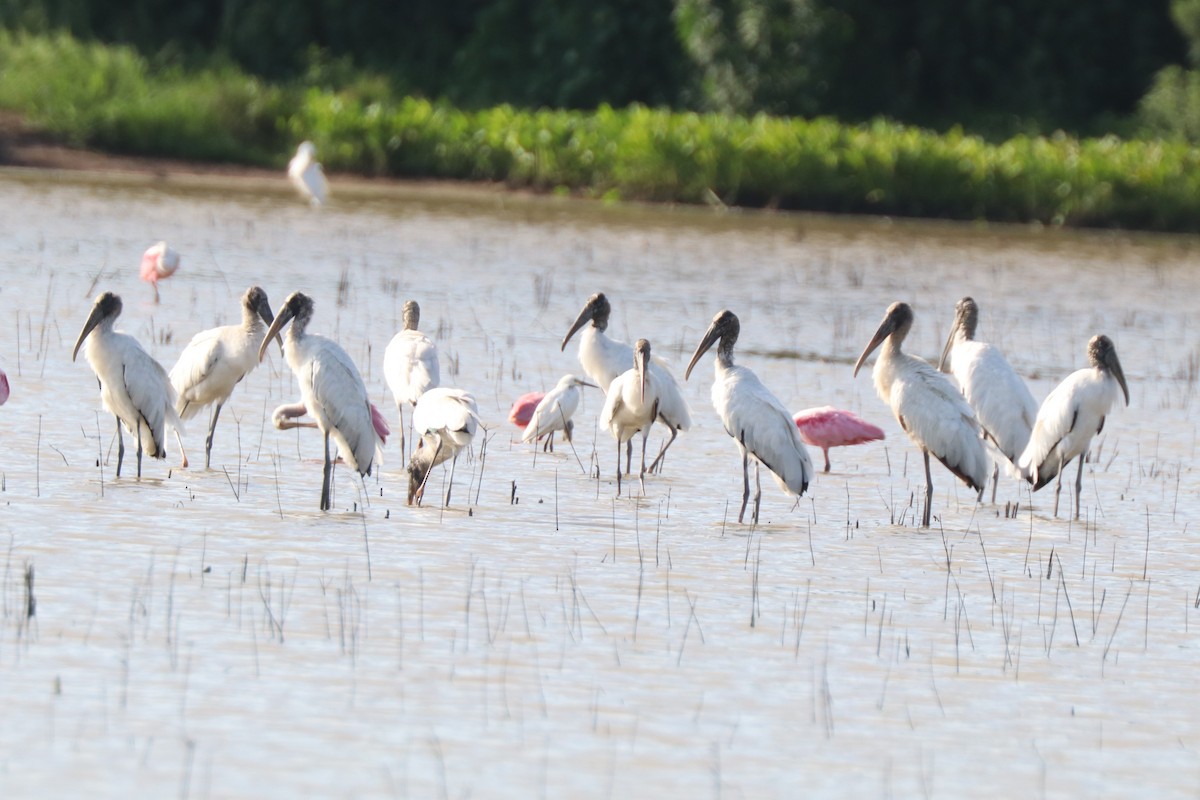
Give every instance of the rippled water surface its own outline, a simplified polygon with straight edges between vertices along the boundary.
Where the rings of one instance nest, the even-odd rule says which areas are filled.
[[[1198,240],[595,205],[438,189],[344,188],[331,207],[313,213],[280,187],[7,174],[0,176],[0,360],[14,391],[0,413],[0,542],[5,546],[0,651],[0,791],[6,796],[664,797],[931,796],[1195,796],[1200,770],[1195,676],[1200,628],[1196,390],[1200,354]],[[240,293],[259,282],[277,305],[294,289],[316,299],[312,330],[337,338],[359,365],[375,402],[395,419],[380,367],[405,299],[416,298],[441,351],[443,383],[476,393],[488,442],[459,463],[451,508],[407,508],[398,440],[389,439],[383,471],[363,482],[339,466],[332,513],[318,513],[321,441],[315,430],[275,431],[269,413],[299,392],[277,349],[238,387],[218,426],[211,470],[179,468],[176,451],[116,480],[113,429],[87,364],[69,353],[95,294],[108,288],[124,297],[123,327],[169,368],[195,331],[238,320]],[[714,312],[727,306],[742,318],[738,354],[790,408],[836,404],[882,425],[887,441],[838,451],[798,505],[764,480],[761,526],[737,525],[741,461],[710,406],[711,355],[684,385],[697,425],[679,440],[642,500],[614,499],[615,445],[595,428],[602,397],[586,389],[574,449],[535,455],[505,420],[511,399],[579,370],[575,343],[558,345],[589,293],[609,294],[614,338],[648,338],[679,375]],[[893,300],[911,301],[917,316],[907,349],[935,358],[961,296],[971,294],[981,305],[980,338],[1000,344],[1039,398],[1084,361],[1087,338],[1104,331],[1117,343],[1132,401],[1111,416],[1084,474],[1084,520],[1053,518],[1053,496],[1002,479],[996,504],[980,504],[935,463],[934,529],[917,529],[924,479],[919,455],[853,362]],[[136,275],[141,250],[161,238],[182,251],[183,268],[161,286],[161,305]],[[203,417],[186,432],[194,463],[203,459]],[[432,499],[448,473],[432,476]]]

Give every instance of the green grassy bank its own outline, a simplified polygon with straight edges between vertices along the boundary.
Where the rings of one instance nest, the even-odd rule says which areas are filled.
[[[381,82],[364,79],[338,90],[271,85],[229,68],[198,72],[156,71],[129,49],[82,44],[72,39],[1,34],[0,39],[0,108],[18,111],[37,126],[67,142],[127,153],[281,166],[302,137],[314,141],[328,170],[401,177],[499,181],[515,187],[579,192],[586,195],[692,203],[710,202],[795,209],[1178,231],[1200,231],[1200,150],[1182,142],[1020,136],[997,145],[956,131],[943,135],[882,121],[854,127],[823,119],[702,115],[639,107],[582,112],[545,110],[529,112],[505,106],[470,112],[421,99],[391,97]]]

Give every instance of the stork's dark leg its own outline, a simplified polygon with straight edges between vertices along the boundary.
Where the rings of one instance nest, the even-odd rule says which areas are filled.
[[[1062,485],[1062,479],[1064,464],[1060,466],[1057,478],[1055,495],[1054,516],[1057,517],[1059,506],[1059,502]]]
[[[621,444],[618,438],[617,445],[617,497],[621,496]]]
[[[678,435],[678,430],[671,426],[667,426],[671,429],[671,436],[664,444],[656,457],[649,467],[649,470],[652,474],[661,468],[665,454]]]
[[[211,417],[210,426],[206,440],[206,456],[205,465],[206,469],[210,468],[211,452],[216,424],[223,404],[219,402],[214,405],[213,413]]]
[[[933,495],[930,467],[929,451],[923,451],[926,482],[926,500],[923,518],[923,523],[922,527],[928,528],[930,526],[931,512],[931,506]]]
[[[993,505],[996,503],[996,499],[998,483],[999,465],[995,464],[992,481],[993,485],[993,489],[991,501]]]
[[[632,437],[627,441],[626,448],[626,466],[625,471],[627,475],[631,473],[632,438]],[[619,460],[618,462],[618,469],[619,467]]]
[[[1075,518],[1077,521],[1080,517],[1080,513],[1082,481],[1082,474],[1086,452],[1084,452],[1077,457],[1079,462],[1075,487]]]
[[[646,448],[648,437],[649,425],[643,432],[643,441],[641,453],[641,464],[639,478],[642,496],[646,495],[644,479],[647,470],[646,463]]]
[[[323,479],[322,489],[320,503],[320,510],[325,511],[330,510],[331,506],[331,482],[333,465],[330,457],[329,438],[329,433],[324,431],[324,456]]]
[[[755,479],[756,489],[754,497],[753,524],[757,525],[759,520],[759,515],[761,499],[760,465],[756,458],[755,465]]]
[[[118,448],[118,462],[116,472],[116,477],[119,478],[121,473],[121,469],[125,450],[121,428],[121,422],[119,417],[116,417]]]
[[[137,459],[137,477],[140,481],[142,469],[142,459],[143,449],[141,437],[141,426],[140,418],[137,427],[137,435],[136,439],[137,443],[136,457]]]
[[[744,515],[749,497],[748,459],[749,459],[748,453],[743,446],[743,468],[744,488],[742,502],[738,520],[740,525],[743,521]]]
[[[458,453],[456,452],[452,458],[452,462],[449,480],[447,487],[444,503],[445,507],[449,507],[454,476]]]

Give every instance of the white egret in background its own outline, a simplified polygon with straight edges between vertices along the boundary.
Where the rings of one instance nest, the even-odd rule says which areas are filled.
[[[427,391],[438,386],[440,381],[440,370],[437,347],[430,338],[419,330],[420,318],[420,307],[416,301],[410,300],[405,302],[402,313],[403,327],[390,341],[385,350],[384,359],[384,376],[395,400],[399,414],[401,451],[405,455],[405,434],[403,420],[403,407],[406,403],[414,407],[422,395]]]
[[[589,387],[596,388],[594,384],[582,380],[571,374],[563,376],[552,390],[543,397],[536,407],[530,420],[526,426],[522,438],[522,442],[534,442],[544,437],[543,451],[553,452],[553,439],[555,432],[561,431],[565,440],[571,441],[574,427],[572,418],[579,405],[581,397],[580,387]]]
[[[147,249],[142,256],[139,270],[141,279],[152,284],[156,303],[160,301],[158,286],[158,281],[171,276],[178,270],[181,261],[179,253],[167,245],[166,241],[160,241]]]
[[[985,441],[992,446],[994,459],[992,499],[994,503],[1001,460],[1006,461],[1016,475],[1020,473],[1017,463],[1028,442],[1037,413],[1038,406],[1026,384],[1015,372],[1002,352],[993,345],[975,340],[979,309],[972,297],[964,297],[955,305],[955,318],[940,359],[939,369],[953,375],[974,412]]]
[[[889,307],[881,324],[855,364],[855,377],[868,356],[882,344],[882,348],[873,368],[873,378],[877,394],[892,410],[898,422],[923,454],[926,479],[926,497],[922,526],[929,527],[933,494],[929,460],[931,454],[980,495],[988,477],[988,459],[980,434],[979,425],[969,404],[949,380],[926,361],[902,352],[901,346],[912,326],[913,313],[908,303],[896,302]]]
[[[135,437],[137,448],[137,475],[140,479],[143,451],[154,458],[165,459],[164,431],[166,424],[179,431],[182,424],[175,410],[176,395],[165,370],[132,336],[114,330],[114,324],[123,307],[121,299],[107,290],[98,296],[74,346],[72,357],[73,362],[86,340],[85,357],[99,381],[103,407],[117,418],[118,458],[116,474],[119,478],[124,454],[122,425]]]
[[[645,452],[649,429],[657,417],[662,389],[659,377],[650,369],[651,359],[651,345],[647,339],[639,339],[634,346],[631,359],[633,367],[617,376],[609,385],[604,405],[600,413],[599,424],[613,435],[617,442],[617,496],[621,495],[621,445],[626,444],[630,448],[633,435],[642,432],[642,452],[639,479],[643,496],[645,492],[644,476],[647,470]],[[627,472],[629,463],[627,456]]]
[[[606,333],[611,311],[610,303],[602,292],[589,297],[580,313],[561,343],[560,350],[565,350],[566,345],[575,333],[586,327],[581,334],[579,346],[579,360],[588,377],[607,394],[609,386],[615,378],[628,370],[633,356],[633,350],[629,345],[609,338]],[[649,364],[649,372],[653,375],[659,394],[658,421],[669,429],[671,434],[650,466],[651,473],[660,467],[667,450],[675,440],[679,431],[688,431],[692,424],[689,409],[679,384],[661,359],[653,359]],[[631,454],[631,447],[626,452],[626,468],[628,472]]]
[[[375,428],[366,388],[358,370],[346,352],[335,342],[326,337],[306,332],[313,313],[313,300],[301,292],[294,292],[283,303],[259,348],[260,362],[272,337],[277,336],[284,326],[291,322],[284,344],[285,357],[299,384],[302,404],[313,417],[324,437],[324,465],[320,510],[330,510],[333,462],[329,444],[331,436],[345,462],[361,475],[369,475],[376,460],[382,456],[382,441]]]
[[[1090,366],[1072,373],[1049,394],[1039,409],[1029,442],[1019,461],[1019,465],[1028,481],[1038,490],[1059,475],[1055,496],[1055,515],[1057,517],[1062,471],[1072,458],[1079,459],[1075,490],[1075,519],[1079,518],[1083,466],[1092,438],[1103,430],[1105,419],[1116,403],[1120,392],[1129,405],[1129,395],[1126,380],[1113,343],[1106,335],[1096,335],[1088,342],[1087,351]]]
[[[444,504],[449,507],[456,463],[459,452],[470,444],[479,426],[479,412],[473,394],[459,389],[438,387],[422,394],[413,411],[412,420],[415,434],[421,438],[408,464],[408,505],[420,504],[429,475],[433,467],[451,460],[451,469]]]
[[[316,159],[316,149],[312,142],[306,141],[300,143],[295,154],[288,164],[288,177],[301,195],[314,207],[319,207],[327,202],[329,192],[327,179],[321,165]]]
[[[242,324],[217,327],[197,333],[185,348],[170,373],[170,380],[177,394],[176,410],[182,420],[190,420],[207,406],[212,406],[205,448],[205,469],[209,468],[215,428],[222,408],[239,382],[259,364],[258,356],[267,328],[274,320],[266,293],[261,287],[252,286],[241,296]],[[187,456],[180,441],[183,468],[188,466]]]
[[[742,455],[743,477],[743,496],[738,521],[742,523],[749,498],[749,458],[754,457],[756,480],[752,523],[758,524],[761,498],[759,464],[766,466],[782,490],[789,495],[799,497],[805,492],[813,477],[813,466],[792,415],[751,370],[734,364],[733,351],[740,332],[740,321],[732,311],[724,310],[716,314],[696,349],[685,372],[685,381],[699,360],[715,343],[719,342],[715,364],[715,376],[712,392],[712,403],[728,434],[737,444]]]

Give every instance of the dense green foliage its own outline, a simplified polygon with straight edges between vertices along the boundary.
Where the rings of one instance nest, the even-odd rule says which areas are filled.
[[[1200,142],[1200,68],[1200,27],[1200,0],[1172,0],[1171,14],[1188,42],[1188,58],[1193,68],[1187,69],[1178,65],[1167,66],[1157,74],[1152,88],[1141,103],[1140,119],[1150,134],[1187,139],[1193,142]]]

